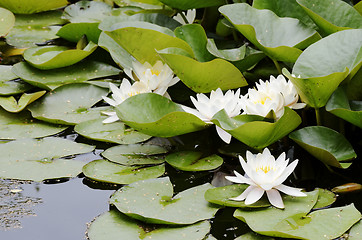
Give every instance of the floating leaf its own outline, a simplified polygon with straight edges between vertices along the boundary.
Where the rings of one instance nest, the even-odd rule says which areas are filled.
[[[59,24],[64,24],[64,20],[60,18],[62,12],[56,11],[51,11],[42,13],[25,15],[17,15],[14,27],[11,29],[6,38],[6,42],[10,45],[17,47],[17,48],[34,47],[36,43],[42,43],[48,40],[57,38],[56,33],[60,28]]]
[[[184,41],[176,37],[174,37],[172,31],[166,31],[170,29],[163,29],[165,31],[169,34],[162,32],[162,28],[156,25],[148,23],[144,23],[140,24],[133,23],[130,25],[135,25],[135,27],[127,27],[126,23],[122,23],[124,27],[113,31],[106,31],[105,33],[118,43],[120,46],[126,50],[141,63],[148,62],[153,65],[157,60],[161,60],[159,56],[156,51],[157,50],[173,47],[180,48],[184,50],[192,56],[194,55],[193,51],[189,45]],[[147,29],[144,27],[150,28],[152,29]]]
[[[159,226],[154,230],[154,226],[148,225],[130,218],[116,210],[112,210],[105,213],[95,219],[88,228],[88,238],[91,240],[103,240],[116,239],[120,236],[125,239],[139,240],[146,239],[169,240],[169,239],[178,240],[188,239],[197,240],[203,240],[205,236],[210,230],[210,223],[207,221],[203,221],[192,225],[179,227],[171,227],[169,226],[165,227]],[[152,231],[145,231],[145,229],[152,229]]]
[[[354,7],[362,16],[362,2],[358,2],[358,3],[354,5]]]
[[[105,160],[95,160],[83,166],[83,174],[87,177],[93,180],[110,183],[119,184],[128,184],[142,180],[156,178],[164,174],[165,170],[165,164],[148,167],[141,167],[139,166],[135,167],[125,166],[118,164]]]
[[[22,95],[18,101],[12,96],[8,97],[0,97],[0,106],[9,112],[13,112],[13,113],[22,111],[25,107],[36,100],[42,96],[47,92],[45,91],[38,91],[40,92],[31,93],[29,94],[25,93]]]
[[[317,202],[313,208],[314,209],[324,208],[333,204],[336,200],[337,196],[332,192],[328,190],[324,189],[319,189],[319,194]]]
[[[58,69],[46,70],[40,70],[36,68],[32,67],[28,64],[23,62],[15,64],[13,68],[13,72],[22,79],[27,82],[35,86],[45,89],[49,90],[53,90],[59,86],[71,83],[83,82],[92,79],[99,78],[107,76],[118,75],[121,70],[112,66],[101,62],[89,61],[83,61],[79,63],[68,67]]]
[[[151,136],[138,132],[126,126],[120,121],[105,124],[101,122],[105,119],[94,119],[77,124],[74,129],[76,132],[88,138],[96,140],[121,144],[131,144],[135,143],[142,142],[152,137]]]
[[[249,232],[249,233],[244,234],[233,240],[275,240],[275,238],[273,238],[266,236],[260,235],[253,232]]]
[[[317,27],[313,21],[308,15],[302,7],[298,4],[296,0],[254,0],[252,6],[257,9],[268,9],[272,11],[277,15],[280,17],[287,17],[296,18],[309,27],[315,29],[317,29]]]
[[[64,9],[63,17],[61,18],[66,19],[72,23],[79,23],[84,22],[89,23],[100,22],[105,18],[111,15],[112,7],[109,5],[103,2],[93,1],[80,1],[76,3],[68,6]]]
[[[324,163],[331,166],[341,168],[345,168],[349,167],[352,163],[345,162],[353,159],[357,157],[351,145],[346,139],[343,135],[333,130],[326,127],[318,126],[313,126],[309,127],[306,127],[293,132],[288,136],[295,142],[306,150],[315,157]]]
[[[361,238],[362,234],[362,221],[360,220],[359,222],[354,225],[353,226],[349,232],[348,236],[348,240],[359,240]]]
[[[75,83],[62,86],[47,94],[39,101],[37,101],[28,108],[31,112],[33,117],[42,120],[54,123],[73,125],[85,121],[100,118],[100,111],[105,109],[100,108],[90,109],[93,105],[101,100],[103,96],[107,95],[108,91],[107,89],[101,88],[90,84],[82,83]]]
[[[178,152],[170,154],[165,158],[166,162],[175,168],[184,171],[206,171],[215,169],[219,167],[223,164],[223,158],[215,154],[205,157],[204,157],[202,152],[190,151],[180,151],[182,152]]]
[[[19,78],[12,72],[13,66],[5,65],[0,65],[0,96],[3,95],[10,95],[22,93],[31,89],[33,87],[32,86],[22,81],[15,80],[13,80]]]
[[[46,11],[60,8],[65,6],[69,3],[68,2],[67,0],[2,0],[0,3],[0,7],[3,7],[8,9],[12,12],[18,14],[29,14]]]
[[[362,128],[362,102],[360,101],[349,101],[346,94],[345,93],[342,88],[338,88],[332,95],[328,102],[326,106],[326,110],[339,117],[361,128]]]
[[[327,35],[340,31],[347,29],[356,28],[362,28],[362,17],[357,10],[355,10],[352,6],[345,2],[340,0],[296,0],[300,5],[315,23],[319,27],[320,31]]]
[[[112,147],[102,152],[102,156],[113,162],[118,163],[124,165],[136,165],[155,164],[159,164],[165,162],[164,158],[162,154],[167,153],[167,150],[161,146],[144,144],[145,145],[136,144],[131,145],[121,145]]]
[[[0,110],[0,139],[11,139],[34,138],[38,138],[53,135],[58,133],[66,129],[67,127],[56,125],[51,124],[33,119],[28,111],[24,111],[20,113],[15,114],[13,113],[9,113],[1,109]]]
[[[194,9],[201,8],[209,7],[218,6],[225,4],[226,3],[222,0],[214,0],[202,1],[184,0],[180,0],[176,1],[172,0],[158,0],[161,2],[173,8],[179,9],[182,10]]]
[[[357,183],[347,183],[333,188],[331,191],[335,193],[347,193],[355,191],[359,191],[362,190],[362,185]]]
[[[167,176],[166,178],[151,179],[134,183],[123,187],[114,193],[111,198],[110,203],[116,206],[119,211],[133,218],[141,220],[148,223],[163,224],[191,224],[203,220],[212,218],[218,209],[215,207],[210,205],[204,198],[204,192],[212,187],[209,183],[191,188],[190,188],[173,196],[173,185]]]
[[[274,60],[290,62],[295,62],[302,52],[300,49],[302,49],[319,40],[321,38],[316,31],[307,27],[299,22],[299,20],[290,18],[280,18],[271,11],[267,10],[258,10],[245,3],[240,3],[236,4],[230,4],[220,7],[219,10],[246,38],[267,55]]]
[[[185,85],[194,91],[203,93],[210,92],[219,88],[226,90],[246,86],[247,82],[239,70],[234,65],[227,61],[222,59],[217,59],[207,62],[199,62],[187,56],[175,54],[173,48],[168,48],[158,52],[162,58]]]
[[[82,60],[88,56],[93,52],[94,52],[97,46],[94,42],[89,42],[85,48],[81,49],[71,49],[67,47],[61,46],[47,46],[30,48],[24,51],[24,59],[33,66],[39,69],[47,70],[50,69],[60,68],[72,65]]]
[[[0,150],[2,154],[0,156],[0,162],[6,162],[10,161],[14,162],[21,161],[37,161],[50,162],[55,159],[76,154],[79,154],[91,152],[96,147],[85,144],[77,143],[72,141],[60,138],[52,137],[41,139],[26,139],[13,141],[6,143],[0,145]]]
[[[0,17],[1,15],[0,22],[0,37],[3,37],[7,35],[10,30],[13,26],[15,22],[15,17],[13,13],[6,9],[2,8],[0,8]],[[1,2],[0,5],[1,7]]]
[[[223,129],[237,139],[242,142],[249,146],[257,149],[261,149],[268,146],[273,143],[282,138],[295,129],[301,123],[301,119],[297,113],[289,108],[285,107],[283,116],[279,120],[275,122],[271,122],[265,121],[264,117],[253,115],[239,115],[233,118],[229,118],[224,110],[220,111],[214,115],[212,120],[215,124]]]
[[[243,184],[232,184],[234,185],[229,185],[227,186],[214,188],[210,189],[205,192],[205,199],[211,203],[216,204],[223,206],[229,207],[244,208],[253,208],[266,207],[270,206],[270,204],[268,200],[264,198],[263,198],[255,203],[253,204],[247,205],[246,206],[244,201],[234,201],[229,199],[240,195],[249,185]]]
[[[362,29],[356,29],[354,30],[346,30],[335,33],[325,38],[310,46],[300,55],[293,68],[294,77],[285,69],[283,69],[283,74],[285,75],[292,81],[303,101],[315,108],[324,107],[329,98],[339,85],[349,74],[351,79],[361,66],[362,62],[362,55],[360,54],[362,47]]]
[[[93,23],[85,22],[81,22],[79,23],[70,23],[65,25],[61,28],[59,30],[56,34],[62,38],[72,42],[78,42],[83,36],[84,35],[86,36],[88,41],[93,41],[91,42],[97,43],[100,35],[102,31],[98,28],[99,23],[97,22]]]
[[[138,94],[127,99],[115,108],[119,118],[126,124],[139,131],[152,136],[167,137],[175,136],[203,129],[208,125],[194,115],[184,112],[182,108],[177,104],[166,98],[154,93],[147,93],[143,94]]]

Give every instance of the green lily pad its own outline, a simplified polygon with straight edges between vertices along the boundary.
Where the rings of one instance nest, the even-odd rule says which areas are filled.
[[[13,66],[5,65],[0,65],[0,96],[5,95],[10,95],[22,93],[31,89],[33,87],[32,86],[22,81],[14,80],[18,78],[18,76],[13,73],[12,70]]]
[[[206,93],[219,88],[226,90],[246,86],[247,83],[244,77],[238,69],[234,65],[227,61],[222,59],[217,59],[207,62],[199,62],[187,56],[175,54],[173,48],[168,48],[158,52],[161,57],[186,86],[196,92]]]
[[[273,59],[278,61],[295,62],[302,52],[302,49],[319,40],[320,38],[319,34],[314,30],[307,27],[299,22],[299,20],[290,18],[280,18],[271,11],[269,10],[258,10],[245,3],[240,3],[236,4],[230,4],[220,7],[219,10],[235,27],[239,31],[251,42],[268,56]]]
[[[261,149],[266,147],[273,143],[282,138],[295,129],[301,123],[301,119],[297,113],[289,108],[285,106],[283,116],[279,120],[275,122],[267,122],[264,118],[260,116],[250,115],[239,115],[233,118],[229,118],[224,110],[219,111],[218,113],[214,115],[212,120],[215,124],[223,129],[237,139],[242,142],[249,146],[257,149]]]
[[[25,15],[17,15],[16,18],[14,27],[11,29],[6,38],[6,42],[10,45],[20,48],[34,47],[36,43],[42,43],[48,40],[57,38],[56,33],[61,27],[56,25],[64,24],[66,22],[61,19],[61,12],[57,11],[51,11],[42,13]]]
[[[188,24],[176,28],[174,32],[175,32],[175,36],[183,40],[188,43],[191,47],[195,55],[196,60],[200,62],[206,62],[211,60],[214,59],[213,55],[212,55],[208,52],[206,47],[207,43],[207,37],[205,31],[201,25],[197,24]]]
[[[111,15],[112,7],[109,5],[103,2],[93,1],[80,1],[76,3],[68,6],[64,9],[63,17],[61,18],[66,19],[72,23],[79,23],[84,22],[89,23],[100,22],[105,18]]]
[[[254,49],[248,46],[244,45],[238,48],[219,50],[221,49],[218,49],[214,41],[214,39],[208,39],[207,48],[210,53],[217,57],[230,61],[242,72],[249,70],[249,69],[255,65],[262,59],[266,56],[263,52]]]
[[[60,37],[72,42],[77,42],[81,39],[84,34],[90,42],[98,43],[98,40],[100,35],[102,31],[98,28],[99,23],[97,22],[93,23],[85,22],[81,22],[79,23],[69,23],[60,28],[56,34]]]
[[[66,67],[74,64],[82,60],[88,56],[93,52],[94,52],[97,46],[94,42],[89,42],[87,46],[83,49],[71,49],[67,47],[61,46],[52,46],[36,47],[25,50],[24,55],[24,59],[33,66],[39,69],[45,70]]]
[[[254,0],[252,6],[257,9],[268,9],[272,11],[277,15],[280,17],[287,17],[296,18],[306,25],[307,26],[311,28],[316,29],[318,28],[315,24],[313,20],[308,16],[303,8],[298,4],[296,0]]]
[[[116,107],[117,114],[120,119],[129,126],[139,131],[152,136],[167,137],[175,136],[204,129],[208,125],[196,116],[192,114],[184,112],[181,106],[162,96],[152,93],[146,93],[144,94],[138,94],[127,99]]]
[[[350,231],[348,235],[348,239],[351,240],[357,240],[361,238],[362,234],[362,221],[360,220],[359,222],[354,225],[353,226]]]
[[[102,152],[102,156],[113,162],[118,163],[124,165],[140,165],[159,164],[165,162],[163,154],[167,153],[167,150],[161,146],[144,144],[133,144],[131,145],[121,145],[112,147]]]
[[[218,6],[225,4],[226,3],[222,0],[214,0],[202,1],[184,0],[180,0],[176,1],[172,0],[158,0],[161,2],[173,8],[183,10],[193,9],[209,7]]]
[[[12,12],[16,14],[29,14],[51,10],[60,8],[65,6],[69,3],[68,2],[67,0],[2,0],[0,3],[0,7],[3,7],[8,9]]]
[[[311,126],[295,131],[288,136],[299,145],[306,150],[315,157],[324,163],[331,166],[339,168],[347,168],[351,165],[348,161],[353,159],[357,157],[357,156],[351,145],[345,137],[341,134],[333,130],[326,127],[318,126]]]
[[[44,70],[40,70],[31,66],[28,64],[23,62],[15,64],[13,68],[13,72],[22,79],[27,82],[35,86],[45,89],[49,90],[53,90],[58,87],[66,84],[83,82],[92,79],[108,76],[118,75],[121,70],[112,66],[101,62],[89,61],[83,61],[79,63],[68,67],[58,69]]]
[[[15,23],[15,18],[14,14],[10,11],[6,9],[2,8],[0,8],[0,17],[1,15],[0,22],[0,37],[2,37],[6,36]],[[1,2],[0,4],[1,6]]]
[[[79,154],[91,152],[96,147],[85,144],[77,143],[72,141],[60,138],[52,137],[41,139],[27,139],[12,141],[4,144],[0,144],[0,150],[2,154],[0,156],[0,162],[5,162],[12,161],[10,162],[25,161],[38,161],[49,162],[55,159],[76,154]]]
[[[46,161],[39,160],[17,161],[0,161],[0,168],[2,169],[0,173],[0,178],[9,179],[15,179],[40,182],[44,180],[50,179],[67,178],[75,177],[81,173],[84,162],[77,161],[71,160],[58,159],[56,160]]]
[[[0,106],[9,112],[13,112],[13,113],[22,111],[26,106],[43,96],[46,92],[47,91],[38,91],[40,92],[30,93],[31,94],[24,93],[20,98],[18,101],[12,96],[8,97],[0,97]]]
[[[111,198],[110,203],[116,206],[119,211],[131,217],[147,223],[162,224],[192,224],[199,221],[212,218],[218,209],[218,208],[209,204],[204,198],[204,192],[212,187],[209,183],[191,188],[190,188],[173,196],[173,185],[167,176],[166,178],[151,179],[134,183],[123,187],[114,193]]]
[[[67,127],[56,125],[51,124],[33,119],[28,111],[23,111],[20,113],[14,114],[0,109],[0,139],[11,139],[34,138],[38,138],[53,135],[65,130]]]
[[[362,47],[362,29],[354,29],[352,30],[346,30],[335,33],[327,37],[308,47],[300,56],[294,65],[292,73],[298,77],[294,77],[285,69],[283,69],[283,74],[285,75],[292,81],[303,101],[315,108],[324,107],[329,98],[339,85],[348,75],[351,79],[361,66],[362,64],[362,55],[360,54]],[[320,64],[322,63],[329,63],[327,64]]]
[[[183,40],[173,36],[172,31],[168,32],[169,29],[164,28],[163,30],[170,34],[168,34],[161,32],[162,28],[152,24],[143,22],[145,23],[137,25],[134,23],[130,24],[137,27],[125,27],[111,31],[106,31],[105,33],[118,43],[120,46],[126,50],[141,63],[148,62],[151,64],[153,64],[159,60],[161,60],[159,55],[157,54],[156,50],[159,50],[172,47],[180,48],[184,50],[192,56],[194,55],[193,51],[189,45]],[[144,27],[159,29],[157,30],[151,29],[147,29]]]
[[[166,162],[175,168],[184,171],[206,171],[215,169],[219,167],[223,164],[223,158],[215,154],[205,157],[204,157],[202,152],[190,151],[180,151],[182,152],[178,152],[170,154],[165,158]]]
[[[126,126],[120,121],[105,124],[101,122],[105,119],[94,119],[77,124],[74,129],[76,132],[88,138],[100,141],[116,143],[121,144],[131,144],[141,142],[148,140],[151,136],[138,132]]]
[[[249,233],[244,234],[234,239],[235,240],[275,240],[275,238],[270,237],[257,234],[253,232],[249,232]]]
[[[205,236],[210,230],[210,223],[207,221],[203,221],[192,225],[179,227],[174,227],[166,226],[168,227],[158,226],[155,230],[154,226],[148,225],[130,218],[116,210],[112,210],[105,213],[95,219],[89,227],[87,233],[89,240],[103,240],[116,239],[120,236],[125,239],[139,240],[146,239],[169,240],[169,239],[178,240],[190,239],[195,240],[203,240]]]
[[[332,192],[326,189],[319,189],[319,194],[317,202],[313,208],[314,209],[324,208],[333,204],[336,200],[337,196]]]
[[[136,166],[133,167],[129,166],[125,166],[118,164],[105,160],[95,160],[83,166],[83,174],[87,177],[93,180],[110,183],[117,184],[128,184],[142,180],[156,178],[164,174],[165,170],[165,164],[148,167]]]
[[[354,7],[362,16],[362,2],[358,2],[358,3],[354,5]]]
[[[27,108],[31,111],[33,117],[45,121],[62,124],[74,125],[84,121],[100,118],[100,111],[105,110],[104,108],[98,108],[90,109],[93,105],[101,100],[103,96],[107,95],[108,91],[107,89],[84,83],[76,83],[62,86],[47,94],[40,100],[35,102]]]
[[[339,0],[338,1],[332,0],[296,0],[300,5],[315,23],[319,28],[322,33],[328,35],[340,31],[347,29],[356,28],[354,29],[362,28],[362,17],[357,10],[347,3],[343,1]]]
[[[339,117],[361,128],[362,128],[362,102],[360,101],[349,101],[346,94],[345,93],[342,88],[338,88],[332,95],[328,102],[326,106],[326,110]]]
[[[265,198],[263,198],[255,203],[253,204],[247,205],[246,206],[244,201],[234,201],[229,199],[240,195],[249,185],[243,184],[233,184],[227,186],[214,188],[210,189],[205,192],[205,198],[208,202],[219,205],[227,207],[246,208],[252,208],[269,207],[270,205],[269,201]]]

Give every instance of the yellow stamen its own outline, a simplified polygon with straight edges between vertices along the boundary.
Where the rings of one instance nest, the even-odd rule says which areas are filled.
[[[269,166],[261,166],[256,168],[256,172],[258,172],[260,170],[264,172],[265,173],[267,173],[271,170],[275,170],[273,167]]]
[[[255,105],[256,103],[260,103],[264,105],[267,100],[267,99],[272,100],[269,96],[265,96],[265,97],[256,101],[254,101]]]
[[[151,72],[153,75],[157,75],[158,76],[161,72],[157,70],[151,69]]]

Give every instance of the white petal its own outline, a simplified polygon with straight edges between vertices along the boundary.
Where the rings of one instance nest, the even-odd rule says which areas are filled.
[[[198,110],[182,105],[181,104],[182,109],[186,112],[194,115],[202,120],[206,122],[208,122],[208,118],[207,120]]]
[[[240,195],[234,198],[230,198],[230,200],[239,201],[243,201],[255,187],[253,186],[249,186],[248,188],[244,190],[244,192]]]
[[[239,160],[243,169],[248,176],[251,177],[253,174],[252,175],[253,171],[251,168],[250,170],[249,163],[246,163],[242,157],[240,156],[239,155]],[[248,161],[250,160],[247,157]]]
[[[112,123],[118,121],[119,119],[117,115],[113,115],[115,116],[111,116],[102,121],[102,123]]]
[[[224,130],[221,128],[217,126],[216,125],[216,130],[219,136],[225,143],[229,144],[231,140],[232,136],[232,135],[228,133]]]
[[[291,164],[289,164],[281,175],[274,181],[275,185],[275,186],[279,185],[284,182],[287,178],[294,170],[298,163],[298,160],[293,161]]]
[[[291,106],[290,107],[290,108],[295,109],[301,109],[305,107],[307,105],[304,103],[296,103]]]
[[[102,95],[103,100],[107,102],[108,104],[112,106],[116,106],[117,104],[113,99],[103,96]]]
[[[275,188],[284,193],[288,195],[299,197],[302,197],[307,196],[305,193],[301,192],[302,189],[290,187],[283,184],[279,184],[281,185],[275,187]]]
[[[252,187],[253,187],[253,188],[247,196],[245,202],[246,205],[249,205],[254,203],[258,201],[263,195],[265,191],[262,188],[251,186],[248,188]]]
[[[268,191],[266,191],[269,202],[274,206],[278,208],[284,208],[284,204],[280,194],[277,189],[272,189]]]
[[[251,185],[256,186],[256,185],[251,179],[246,176],[248,175],[244,176],[242,175],[236,171],[234,171],[234,173],[236,176],[237,177],[240,179],[243,179],[244,183]]]

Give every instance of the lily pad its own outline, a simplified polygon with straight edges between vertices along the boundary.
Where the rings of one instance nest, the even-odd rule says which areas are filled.
[[[40,92],[30,93],[29,94],[25,93],[23,94],[18,101],[12,96],[8,97],[0,97],[0,106],[9,112],[13,112],[13,113],[22,111],[26,106],[38,99],[46,93],[46,91],[38,91]]]
[[[249,233],[244,234],[234,239],[235,240],[275,240],[275,238],[270,237],[257,234],[253,232],[249,232]]]
[[[212,120],[215,124],[223,129],[237,139],[242,142],[249,146],[257,149],[261,149],[266,147],[273,143],[282,138],[295,129],[301,123],[301,119],[297,113],[289,108],[285,106],[283,116],[279,120],[275,122],[271,122],[265,121],[264,117],[253,115],[239,115],[233,118],[229,118],[224,110],[219,111],[218,113],[214,115]]]
[[[229,199],[240,195],[249,185],[243,184],[233,184],[227,186],[214,188],[210,189],[205,192],[205,198],[208,202],[219,205],[227,207],[246,208],[252,208],[269,207],[270,205],[269,201],[265,198],[263,198],[255,203],[253,204],[247,205],[246,206],[244,201],[234,201]]]
[[[148,167],[136,166],[137,167],[125,166],[118,164],[105,160],[95,160],[83,166],[83,174],[87,177],[93,180],[110,183],[117,184],[128,184],[142,180],[156,178],[164,174],[165,170],[165,164]]]
[[[5,95],[10,95],[22,93],[31,89],[33,87],[32,86],[20,80],[14,80],[18,78],[18,76],[13,73],[12,70],[13,66],[7,65],[0,65],[0,96]]]
[[[235,27],[239,31],[251,42],[268,56],[273,59],[278,61],[295,62],[302,52],[302,49],[319,40],[320,38],[319,34],[314,30],[307,27],[298,20],[291,18],[280,18],[271,11],[269,10],[258,10],[245,3],[239,3],[237,4],[230,4],[220,7],[219,10]]]
[[[100,118],[100,111],[106,109],[100,108],[90,109],[93,105],[101,100],[103,96],[107,95],[108,91],[107,89],[84,83],[76,83],[62,86],[47,94],[40,100],[35,102],[27,108],[31,111],[33,117],[45,121],[62,124],[74,125],[84,121]]]
[[[87,46],[83,49],[71,49],[67,47],[61,46],[52,46],[36,47],[25,50],[24,55],[24,59],[33,66],[39,69],[45,70],[66,67],[74,64],[82,60],[88,56],[93,52],[94,52],[97,46],[94,42],[89,42]]]
[[[338,88],[332,95],[328,102],[326,106],[326,110],[339,117],[359,127],[360,128],[362,128],[362,102],[360,101],[349,101],[346,94],[345,93],[342,88]]]
[[[69,3],[68,2],[67,0],[2,0],[0,3],[0,7],[3,7],[8,9],[12,12],[16,14],[29,14],[51,10],[60,8],[65,6]]]
[[[31,161],[41,161],[50,162],[54,159],[72,155],[77,154],[87,153],[93,151],[95,147],[86,144],[76,143],[72,141],[60,138],[52,137],[41,139],[27,139],[12,141],[4,144],[0,144],[0,150],[2,154],[0,156],[0,162],[4,162]]]
[[[218,6],[225,4],[226,3],[222,0],[212,0],[204,1],[184,0],[180,0],[176,1],[172,0],[158,0],[161,2],[173,8],[183,10],[193,9],[209,7]]]
[[[326,127],[318,126],[311,126],[295,131],[288,136],[299,145],[306,150],[315,157],[324,163],[331,166],[339,168],[348,168],[352,163],[347,162],[357,157],[357,156],[351,145],[343,135],[333,130]]]
[[[101,62],[89,61],[83,61],[79,63],[68,67],[58,69],[46,70],[40,70],[36,68],[32,67],[28,64],[23,62],[15,64],[13,68],[13,72],[22,79],[27,82],[35,86],[45,89],[49,90],[53,90],[58,87],[66,84],[83,82],[92,79],[108,76],[118,75],[121,70],[112,66]]]
[[[0,110],[0,139],[11,139],[34,138],[38,138],[53,135],[65,130],[67,127],[56,125],[51,124],[33,119],[28,111],[24,111],[16,114],[7,112],[1,109]]]
[[[314,209],[324,208],[333,204],[336,200],[337,196],[332,192],[326,189],[319,189],[319,194],[317,202],[313,208]]]
[[[0,8],[0,17],[1,15],[0,22],[0,37],[2,37],[6,36],[15,23],[15,18],[14,14],[10,11],[6,9],[2,8]],[[1,2],[0,5],[1,7]]]
[[[192,56],[194,55],[193,51],[189,45],[183,40],[173,36],[172,30],[169,34],[152,29],[140,28],[144,25],[149,28],[153,28],[157,26],[157,30],[158,29],[162,28],[155,25],[143,23],[142,26],[140,23],[139,27],[126,27],[114,30],[115,31],[106,31],[105,33],[118,43],[120,46],[126,50],[141,63],[148,62],[151,64],[153,64],[159,60],[161,60],[159,56],[156,51],[157,50],[173,47],[180,48],[184,50]],[[133,22],[132,25],[136,25]]]
[[[329,98],[339,85],[348,75],[351,79],[361,66],[362,64],[362,55],[360,54],[362,47],[362,29],[354,29],[352,30],[346,30],[335,33],[325,38],[310,46],[300,55],[293,68],[294,77],[285,69],[283,69],[283,74],[285,75],[292,81],[303,101],[315,108],[319,108],[325,106]]]
[[[300,5],[315,23],[323,34],[328,35],[340,31],[347,29],[356,28],[354,29],[362,28],[362,17],[357,10],[347,3],[343,1],[339,0],[296,0]]]
[[[62,27],[56,25],[64,24],[66,22],[61,19],[61,12],[57,11],[51,11],[42,13],[25,15],[17,15],[16,18],[14,27],[11,29],[6,38],[6,42],[10,45],[20,48],[34,47],[36,43],[42,43],[52,39],[58,38],[55,33]]]
[[[118,163],[124,165],[140,165],[159,164],[165,162],[163,154],[167,153],[167,150],[161,146],[144,144],[145,145],[137,144],[132,145],[121,145],[112,147],[102,152],[102,156],[113,162]]]
[[[348,235],[348,239],[351,240],[357,240],[361,238],[362,234],[362,221],[360,220],[359,222],[354,225],[353,226],[350,231]]]
[[[162,96],[152,93],[146,93],[144,94],[138,94],[127,99],[116,107],[117,114],[120,119],[129,126],[139,131],[152,136],[167,137],[175,136],[204,129],[208,125],[196,116],[192,114],[184,112],[181,106]]]
[[[64,9],[63,17],[61,18],[66,19],[72,23],[79,23],[84,22],[89,23],[100,22],[105,18],[111,15],[112,7],[109,5],[103,2],[93,1],[80,1],[76,3],[68,6]]]
[[[234,65],[227,61],[222,59],[217,59],[207,62],[199,62],[187,56],[175,54],[173,48],[168,48],[158,52],[161,57],[186,86],[196,92],[206,93],[219,88],[226,90],[246,86],[247,83],[244,77],[238,69]]]
[[[140,181],[123,187],[114,193],[111,198],[110,203],[116,206],[119,211],[131,217],[148,223],[163,224],[192,224],[199,221],[212,218],[218,209],[218,208],[209,204],[204,198],[204,192],[212,187],[209,183],[191,188],[190,188],[173,196],[173,185],[167,176],[166,178],[151,179],[144,181]]]
[[[88,238],[91,240],[103,240],[116,239],[120,236],[125,239],[139,240],[146,239],[169,240],[169,239],[178,240],[190,239],[195,240],[203,240],[205,236],[210,230],[210,223],[207,221],[203,221],[192,225],[179,227],[158,226],[155,230],[153,226],[140,222],[128,217],[116,210],[112,210],[105,213],[95,219],[88,228]],[[144,231],[147,229],[153,229],[150,231]]]
[[[116,143],[121,144],[131,144],[141,142],[148,140],[151,136],[138,132],[126,126],[126,125],[119,121],[105,124],[101,122],[105,119],[94,119],[77,124],[74,129],[76,132],[88,138],[100,141]]]
[[[57,35],[58,36],[72,42],[78,42],[82,37],[84,35],[87,37],[88,41],[93,41],[91,42],[97,43],[100,35],[102,31],[98,28],[99,23],[97,22],[93,23],[85,22],[81,22],[79,23],[68,23],[58,30]]]
[[[180,151],[182,152],[178,152],[170,154],[165,158],[166,162],[175,168],[184,171],[206,171],[215,169],[219,167],[223,164],[223,158],[215,154],[205,157],[204,157],[202,152],[190,151]]]

